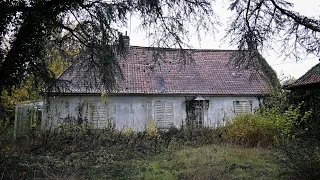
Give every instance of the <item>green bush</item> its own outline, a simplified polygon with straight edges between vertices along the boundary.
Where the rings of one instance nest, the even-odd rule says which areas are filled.
[[[228,123],[226,127],[226,139],[231,142],[233,143],[240,144],[246,146],[266,146],[272,144],[274,141],[274,130],[272,122],[269,119],[257,114],[243,114],[235,117],[232,122]]]
[[[320,94],[320,89],[319,87],[315,87],[311,88],[298,88],[291,90],[288,94],[287,98],[291,104],[296,105],[300,102],[304,102],[301,106],[301,110],[304,111],[311,111],[309,118],[304,122],[302,128],[306,128],[309,130],[303,135],[307,138],[314,137],[320,140],[320,120],[319,122],[320,116],[320,110],[319,106]]]
[[[275,107],[269,108],[262,108],[254,114],[241,114],[236,116],[232,121],[227,124],[226,131],[226,139],[230,142],[247,146],[267,146],[275,144],[285,144],[289,142],[304,132],[298,130],[298,126],[307,119],[310,113],[306,111],[302,116],[300,113],[300,106],[293,108],[291,105],[285,112],[281,113],[279,108]]]

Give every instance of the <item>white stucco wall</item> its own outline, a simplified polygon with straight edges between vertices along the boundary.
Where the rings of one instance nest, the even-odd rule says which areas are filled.
[[[177,127],[180,127],[183,122],[186,118],[186,103],[187,97],[182,95],[181,96],[149,95],[137,95],[131,96],[127,95],[123,96],[110,96],[102,98],[98,95],[84,95],[80,96],[70,95],[71,96],[52,97],[47,101],[47,105],[44,109],[44,119],[42,125],[48,127],[56,127],[67,118],[76,120],[80,117],[89,121],[92,121],[93,111],[93,106],[97,107],[101,105],[115,108],[115,119],[114,123],[117,129],[126,129],[130,127],[136,131],[141,131],[145,129],[148,120],[155,120],[155,101],[162,101],[174,104],[173,105],[173,120],[172,124]],[[234,101],[251,101],[253,109],[259,107],[259,100],[255,97],[234,96],[230,97],[202,96],[204,99],[209,100],[209,105],[207,110],[204,115],[204,126],[213,127],[217,127],[225,124],[227,120],[234,115],[233,104]],[[102,112],[100,116],[108,116],[107,113]],[[103,128],[101,124],[96,128]],[[81,110],[82,116],[78,115]]]

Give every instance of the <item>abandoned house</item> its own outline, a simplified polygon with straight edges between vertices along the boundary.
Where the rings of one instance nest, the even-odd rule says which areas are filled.
[[[58,95],[52,91],[45,103],[42,127],[56,127],[66,122],[75,123],[88,122],[95,128],[105,128],[111,125],[120,130],[130,128],[136,131],[141,131],[146,128],[148,121],[152,121],[161,129],[166,129],[172,126],[179,127],[183,124],[189,123],[196,128],[209,127],[217,127],[225,124],[228,119],[238,113],[247,112],[252,112],[259,106],[260,98],[267,94],[270,86],[268,79],[256,70],[242,69],[229,63],[232,54],[239,52],[234,50],[203,50],[189,49],[186,58],[182,58],[181,51],[177,49],[163,49],[146,47],[130,46],[127,56],[118,60],[124,78],[117,80],[118,89],[104,95],[104,88],[88,88],[85,84],[77,82],[89,75],[82,71],[74,72],[76,68],[67,68],[58,79],[69,82]],[[160,49],[161,57],[157,61],[153,60],[155,53],[159,53]]]

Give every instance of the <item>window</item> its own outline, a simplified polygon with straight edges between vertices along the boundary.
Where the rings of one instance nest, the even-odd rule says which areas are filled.
[[[106,128],[116,122],[116,105],[112,104],[109,105],[105,104],[101,104],[99,105],[92,105],[91,108],[91,118],[94,128]]]
[[[116,105],[114,104],[110,104],[108,110],[108,123],[115,124],[116,122]]]
[[[204,100],[192,100],[186,102],[187,114],[187,118],[188,122],[192,127],[199,128],[203,128],[204,120],[205,105],[209,103],[208,102]]]
[[[155,117],[157,124],[158,127],[161,128],[168,128],[173,125],[173,104],[172,102],[156,101],[155,104]]]
[[[34,106],[20,106],[16,107],[16,115],[15,128],[20,130],[24,130],[26,128],[30,128],[34,130],[40,130],[41,128],[42,110],[41,108]]]
[[[233,103],[234,109],[234,113],[238,114],[243,113],[251,113],[252,111],[252,102],[250,101],[234,101]]]

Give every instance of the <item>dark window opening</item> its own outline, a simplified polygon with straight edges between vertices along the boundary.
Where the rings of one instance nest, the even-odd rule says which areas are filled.
[[[206,105],[209,103],[205,100],[192,100],[190,101],[186,101],[186,105],[187,121],[187,125],[188,125],[195,128],[203,128],[204,126],[204,117]]]

